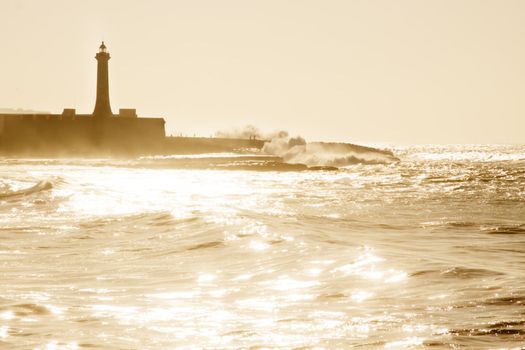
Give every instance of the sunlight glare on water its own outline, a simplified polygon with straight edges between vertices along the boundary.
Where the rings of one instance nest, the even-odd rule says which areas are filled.
[[[402,163],[386,165],[354,165],[338,171],[269,172],[159,168],[129,168],[118,166],[69,165],[22,162],[0,166],[4,187],[16,190],[44,180],[52,182],[53,188],[24,196],[0,199],[0,262],[2,268],[0,298],[0,345],[9,348],[54,349],[112,348],[116,349],[217,348],[346,348],[356,346],[368,349],[437,348],[519,348],[525,341],[525,287],[522,280],[525,225],[525,166],[523,159],[509,156],[509,148],[479,148],[476,153],[494,153],[491,161],[480,161],[468,150],[418,147],[400,149]],[[525,154],[521,147],[514,153]]]

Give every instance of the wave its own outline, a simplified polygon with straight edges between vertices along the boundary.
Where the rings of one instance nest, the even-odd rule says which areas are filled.
[[[60,160],[52,164],[59,164],[71,166],[113,167],[122,168],[166,169],[190,169],[213,170],[238,170],[261,171],[280,171],[278,172],[291,171],[317,170],[326,171],[337,170],[337,168],[332,166],[308,166],[304,164],[294,163],[285,163],[281,157],[272,155],[250,154],[200,154],[196,155],[190,155],[148,156],[130,160],[116,159],[89,159],[85,160],[71,159]],[[26,163],[32,165],[50,165],[47,160],[39,163],[33,161]]]
[[[472,268],[457,266],[443,270],[437,269],[423,270],[415,271],[409,275],[415,277],[420,276],[424,276],[425,278],[429,278],[429,276],[438,277],[450,278],[465,279],[480,278],[494,276],[500,276],[505,274],[500,272],[492,270],[479,268]]]
[[[513,305],[525,305],[525,295],[510,295],[512,296],[507,296],[488,299],[484,302],[484,304],[489,305],[506,306]]]
[[[483,231],[490,234],[510,234],[508,235],[517,234],[525,234],[525,224],[517,224],[513,225],[509,225],[491,226],[482,226],[481,229]]]
[[[506,234],[510,235],[525,234],[525,224],[521,223],[510,224],[493,222],[493,223],[482,222],[460,221],[431,221],[422,223],[423,227],[441,227],[445,229],[456,230],[474,230],[482,233],[491,234]]]
[[[421,161],[440,161],[463,162],[483,162],[487,163],[496,162],[521,162],[525,161],[525,149],[523,145],[492,145],[488,144],[480,145],[459,144],[457,145],[417,145],[405,147],[400,146],[396,148],[396,153],[408,158]]]
[[[199,169],[232,170],[250,170],[263,171],[267,170],[280,171],[297,171],[306,170],[306,166],[287,164],[283,163],[279,157],[271,156],[259,156],[255,155],[247,156],[229,156],[219,157],[213,156],[207,157],[171,158],[166,158],[144,159],[129,162],[124,166],[154,168],[176,168]]]
[[[252,138],[264,140],[270,140],[265,143],[261,151],[262,154],[277,156],[282,158],[283,162],[289,164],[299,164],[311,167],[341,167],[356,164],[386,164],[400,161],[391,151],[347,143],[323,142],[312,142],[308,143],[300,136],[294,137],[290,137],[288,132],[283,130],[268,134],[263,134],[257,127],[248,125],[243,128],[239,128],[216,132],[216,136],[228,138]]]
[[[53,188],[53,184],[48,181],[44,180],[39,182],[33,186],[19,190],[15,191],[0,192],[0,199],[4,199],[23,196],[29,195],[43,191]]]
[[[265,144],[262,150],[263,154],[275,155],[281,157],[285,163],[296,164],[304,164],[311,167],[320,166],[341,167],[356,164],[386,164],[398,162],[399,160],[391,151],[362,146],[346,143],[339,143],[317,142],[306,143],[301,137],[295,138],[275,138]]]
[[[458,278],[462,279],[475,278],[503,275],[502,273],[495,271],[486,269],[476,268],[471,268],[456,266],[440,272],[441,276],[446,277]]]
[[[523,329],[507,328],[504,327],[500,328],[476,328],[456,329],[450,330],[449,333],[455,336],[466,336],[470,337],[477,336],[492,336],[496,335],[505,336],[505,335],[510,336],[525,335],[525,330]]]
[[[43,315],[47,315],[51,313],[49,309],[44,306],[32,303],[25,303],[21,304],[17,304],[6,306],[0,306],[0,311],[9,312],[13,312],[16,316],[27,317],[25,316]]]

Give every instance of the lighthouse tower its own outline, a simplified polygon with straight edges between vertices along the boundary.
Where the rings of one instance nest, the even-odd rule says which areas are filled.
[[[109,95],[108,63],[110,56],[103,41],[99,48],[99,52],[95,56],[98,62],[97,69],[97,87],[96,102],[95,107],[93,112],[93,116],[97,118],[104,118],[109,117],[113,115],[110,104]]]

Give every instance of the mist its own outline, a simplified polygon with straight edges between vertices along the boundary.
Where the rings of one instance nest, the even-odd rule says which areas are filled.
[[[271,155],[281,157],[285,163],[296,164],[303,164],[309,166],[323,166],[342,167],[357,164],[385,164],[399,161],[391,151],[356,145],[347,143],[307,142],[304,137],[299,135],[291,137],[290,132],[283,130],[271,132],[263,132],[257,127],[253,125],[247,125],[247,126],[234,128],[227,130],[222,130],[215,133],[215,137],[228,138],[236,138],[240,139],[253,138],[267,140],[260,152],[266,155]]]

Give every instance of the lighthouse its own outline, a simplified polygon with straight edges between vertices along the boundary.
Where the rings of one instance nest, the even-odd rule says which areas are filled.
[[[99,47],[99,51],[95,57],[98,62],[97,67],[97,87],[96,102],[95,107],[93,112],[93,116],[97,118],[104,118],[109,117],[113,115],[110,104],[109,95],[108,62],[110,58],[110,55],[103,41]]]
[[[165,120],[161,118],[145,118],[137,116],[136,109],[120,108],[118,113],[114,114],[110,106],[109,91],[108,62],[110,58],[106,45],[102,42],[95,57],[97,61],[97,84],[95,108],[91,114],[78,114],[74,108],[65,108],[61,114],[36,114],[32,113],[16,114],[10,114],[0,113],[0,155],[6,154],[60,155],[68,154],[78,156],[98,154],[104,155],[119,154],[149,154],[155,151],[160,151],[165,144]]]

